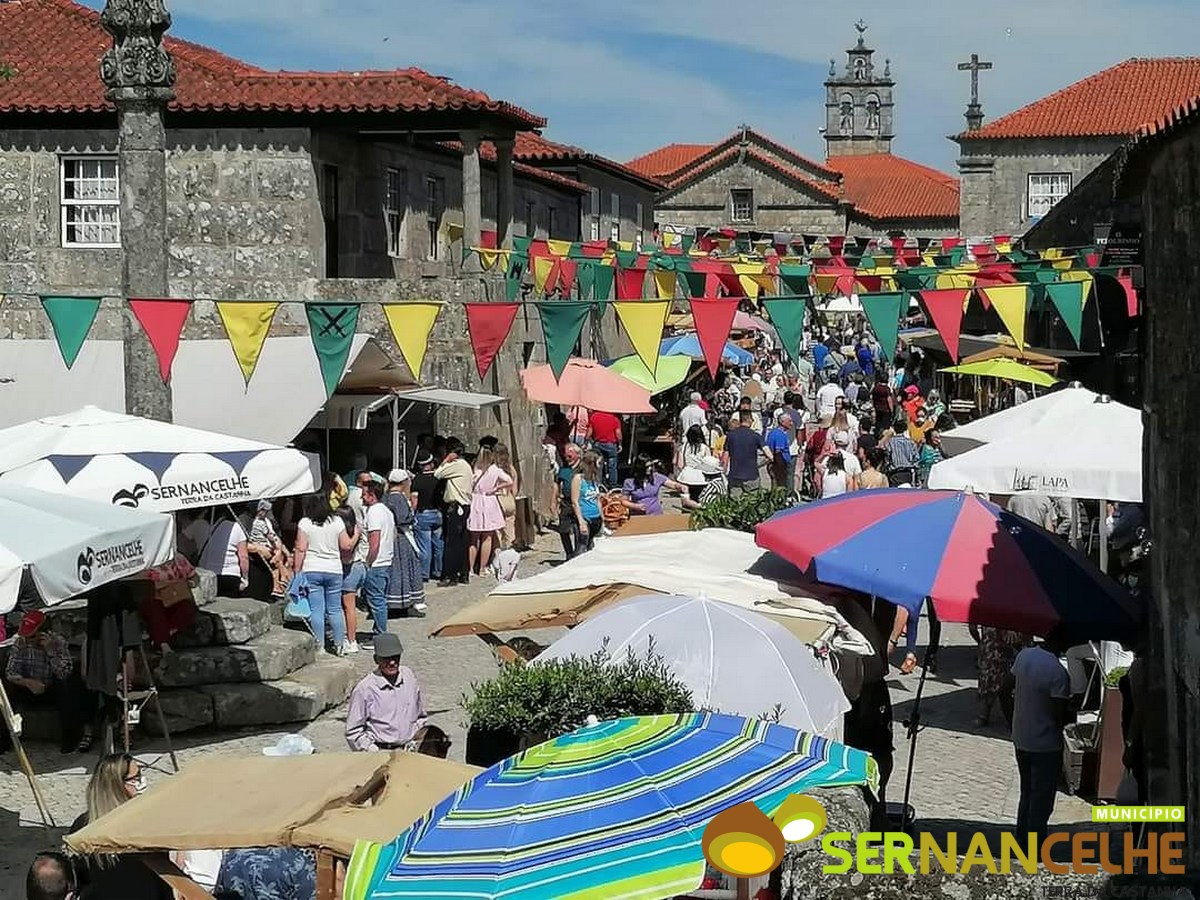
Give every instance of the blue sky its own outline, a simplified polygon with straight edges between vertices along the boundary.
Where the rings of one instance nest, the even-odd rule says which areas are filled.
[[[1200,32],[1200,4],[1171,0],[1035,0],[1016,0],[973,7],[958,0],[925,0],[921,2],[862,0],[842,6],[773,0],[742,4],[725,0],[605,0],[591,4],[546,4],[524,0],[168,0],[175,22],[172,33],[271,69],[358,69],[418,66],[548,117],[546,135],[623,161],[669,142],[715,142],[744,122],[814,158],[824,154],[818,129],[824,122],[824,81],[831,56],[842,66],[859,16],[870,25],[867,36],[879,62],[890,57],[896,88],[896,152],[953,173],[958,148],[945,137],[962,129],[970,79],[955,66],[975,52],[996,66],[981,75],[981,100],[990,119],[1128,57],[1195,54],[1194,36]],[[104,0],[84,0],[99,9]]]

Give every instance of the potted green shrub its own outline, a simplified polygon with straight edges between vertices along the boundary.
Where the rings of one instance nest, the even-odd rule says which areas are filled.
[[[722,528],[752,533],[757,525],[769,519],[776,513],[792,505],[788,490],[781,488],[772,488],[731,496],[721,497],[692,513],[690,524],[692,531],[708,528]]]
[[[521,662],[506,664],[494,678],[472,685],[471,694],[463,696],[462,703],[469,720],[467,763],[488,767],[528,746],[571,732],[585,725],[590,715],[604,721],[627,716],[695,712],[690,692],[668,669],[663,659],[652,652],[638,657],[631,652],[615,663],[605,649],[586,659],[574,658],[532,665]]]

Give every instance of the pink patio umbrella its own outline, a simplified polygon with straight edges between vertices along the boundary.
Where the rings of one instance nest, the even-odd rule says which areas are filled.
[[[549,365],[536,366],[521,371],[522,384],[529,399],[536,402],[622,414],[653,413],[657,411],[651,403],[648,391],[591,359],[571,358],[557,382]]]

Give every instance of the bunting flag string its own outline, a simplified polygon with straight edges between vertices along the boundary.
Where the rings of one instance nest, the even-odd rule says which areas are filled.
[[[1030,292],[1027,284],[985,287],[980,290],[986,297],[1001,319],[1020,352],[1025,350],[1025,329]]]
[[[478,373],[481,380],[485,378],[496,356],[511,330],[520,307],[519,303],[482,303],[473,302],[465,304],[468,332]]]
[[[160,375],[164,383],[169,382],[171,370],[185,323],[191,308],[191,300],[161,299],[129,299],[128,304],[146,335],[156,355],[159,366]]]
[[[216,306],[247,389],[260,357],[275,316],[281,304],[273,301],[256,302],[238,301],[219,301]]]
[[[953,362],[957,364],[960,358],[959,349],[961,325],[971,291],[962,289],[936,289],[920,291],[918,297],[935,329],[941,338]]]
[[[647,268],[633,268],[617,267],[616,272],[616,300],[639,300],[643,298]]]
[[[628,335],[634,350],[650,373],[656,374],[664,329],[671,306],[670,300],[656,301],[639,301],[617,302],[615,305],[618,318]]]
[[[356,331],[360,308],[359,304],[340,302],[305,304],[311,339],[318,361],[327,396],[332,396],[345,372]]]
[[[793,299],[774,298],[762,300],[770,320],[775,327],[785,350],[793,360],[800,358],[804,337],[803,333],[807,304]]]
[[[536,304],[539,312],[545,344],[547,358],[556,380],[560,378],[578,343],[584,326],[593,309],[593,304],[579,301],[545,301]]]
[[[407,302],[394,304],[383,304],[383,310],[394,339],[414,379],[419,382],[430,336],[443,306],[438,302]]]
[[[716,377],[724,351],[725,346],[737,312],[740,301],[736,299],[714,298],[692,299],[689,304],[694,326],[701,349],[711,377]]]
[[[886,356],[890,358],[895,351],[898,343],[900,320],[908,305],[908,294],[901,292],[887,292],[889,293],[861,294],[859,298],[868,319]]]
[[[1081,346],[1083,312],[1086,302],[1086,291],[1089,286],[1087,282],[1080,281],[1045,284],[1046,293],[1070,334],[1077,348]]]
[[[91,329],[99,309],[101,300],[97,298],[42,296],[40,301],[48,317],[60,352],[67,368],[71,369]]]

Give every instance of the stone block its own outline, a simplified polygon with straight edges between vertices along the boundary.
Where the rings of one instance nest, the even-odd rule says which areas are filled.
[[[316,658],[316,646],[310,634],[293,631],[274,629],[244,645],[207,647],[181,650],[163,657],[157,673],[159,687],[192,687],[212,684],[278,681]]]
[[[357,672],[349,660],[323,656],[320,660],[297,671],[285,679],[267,683],[210,685],[200,689],[212,698],[216,727],[227,728],[310,721],[326,710],[338,705],[346,699],[357,678]]]
[[[306,203],[265,200],[256,202],[232,203],[225,208],[227,233],[236,236],[241,245],[309,245],[311,237],[321,225]],[[228,274],[222,271],[221,276]]]
[[[266,633],[272,624],[271,605],[257,600],[246,598],[219,598],[198,612],[194,625],[174,636],[172,643],[176,648],[190,648],[214,645],[238,645],[245,644]]]
[[[196,574],[193,580],[193,598],[197,606],[202,608],[217,600],[217,574],[205,569],[196,569]]]
[[[30,211],[31,189],[32,157],[24,153],[0,153],[0,216],[27,216]]]
[[[187,731],[212,726],[214,722],[214,707],[212,697],[203,691],[192,689],[160,690],[159,698],[169,731],[173,735]],[[141,727],[152,734],[161,734],[162,729],[157,713],[152,704],[142,710]]]
[[[259,159],[255,165],[256,190],[260,199],[300,201],[306,199],[315,192],[312,164],[305,157],[291,159]]]

